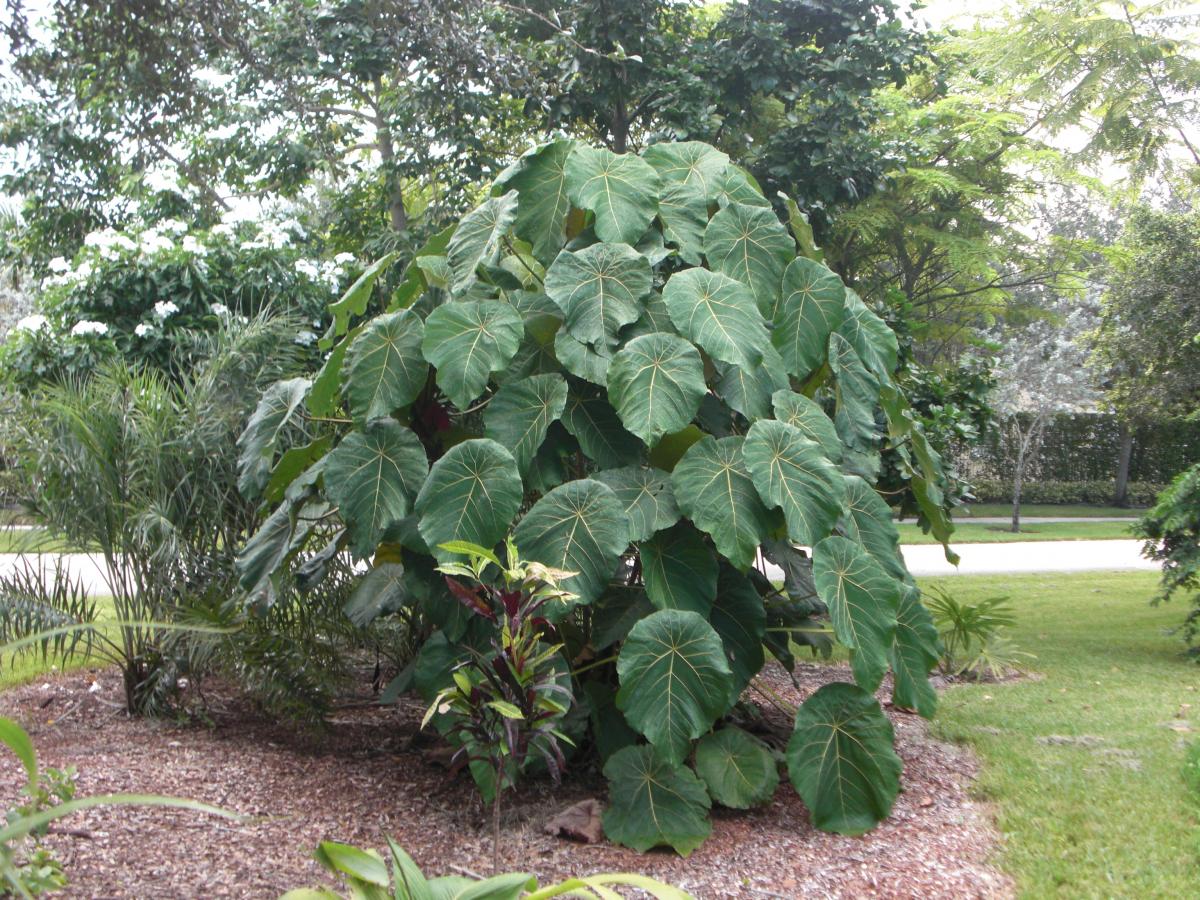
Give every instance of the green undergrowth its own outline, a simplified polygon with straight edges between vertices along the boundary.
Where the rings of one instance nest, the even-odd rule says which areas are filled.
[[[1185,658],[1180,637],[1166,633],[1183,619],[1179,605],[1148,606],[1158,577],[1152,572],[1099,572],[1073,575],[973,576],[922,580],[922,587],[939,586],[960,600],[976,602],[990,596],[1007,595],[1017,614],[1017,624],[1006,632],[1020,649],[1033,653],[1030,677],[1008,683],[955,686],[943,692],[934,728],[941,737],[971,744],[983,762],[976,793],[994,806],[1003,841],[997,862],[1015,878],[1021,897],[1193,897],[1200,882],[1200,804],[1184,780],[1189,748],[1200,736],[1200,668]]]
[[[1109,517],[1138,518],[1146,510],[1138,508],[1133,508],[1079,504],[1023,504],[1021,508],[1022,517],[1069,517],[1074,518]],[[1010,503],[974,503],[955,511],[955,518],[1002,517],[1010,516],[1012,509]]]
[[[1133,539],[1128,522],[1091,522],[1087,521],[1037,524],[1024,524],[1019,533],[1013,533],[1008,525],[975,523],[961,520],[955,522],[955,531],[950,544],[1070,540]],[[901,544],[931,544],[938,543],[932,535],[924,533],[916,524],[902,524],[898,526]]]

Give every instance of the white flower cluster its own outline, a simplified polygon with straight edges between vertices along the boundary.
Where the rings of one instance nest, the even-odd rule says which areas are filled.
[[[87,320],[83,320],[76,323],[71,329],[71,334],[74,336],[98,335],[102,336],[108,334],[108,326],[101,322]]]
[[[160,320],[164,320],[179,311],[179,307],[174,303],[170,301],[160,301],[155,303],[153,311],[155,316]]]
[[[45,316],[38,314],[33,314],[22,318],[17,321],[13,327],[13,331],[36,333],[47,329],[48,321]]]

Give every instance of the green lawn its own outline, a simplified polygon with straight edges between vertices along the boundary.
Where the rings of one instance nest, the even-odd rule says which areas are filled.
[[[986,524],[957,520],[951,544],[990,542],[1103,539],[1130,539],[1134,537],[1129,531],[1129,524],[1125,522],[1070,522],[1024,525],[1019,533],[1010,532],[1008,525]],[[929,544],[938,542],[931,534],[924,533],[917,524],[899,523],[898,528],[902,544]]]
[[[1098,506],[1077,504],[1065,505],[1037,505],[1023,504],[1021,508],[1021,516],[1037,516],[1083,518],[1090,517],[1114,517],[1137,518],[1146,510],[1107,506]],[[955,519],[978,517],[1011,517],[1011,503],[975,503],[955,511]]]
[[[47,537],[45,531],[41,529],[17,529],[0,527],[0,553],[33,552],[59,552],[65,550],[66,546],[59,540],[54,540]]]
[[[1157,579],[1155,573],[1103,573],[1075,575],[971,576],[921,580],[924,585],[936,584],[964,601],[1007,594],[1018,613],[1018,625],[1009,632],[1020,648],[1037,655],[1029,664],[1037,677],[1006,684],[956,686],[944,692],[934,728],[944,738],[971,743],[983,762],[977,793],[993,805],[1005,840],[997,862],[1016,879],[1022,897],[1197,897],[1200,879],[1200,797],[1189,796],[1181,775],[1186,745],[1200,738],[1200,667],[1184,658],[1180,638],[1163,633],[1183,620],[1185,608],[1181,602],[1153,608],[1147,605]]]

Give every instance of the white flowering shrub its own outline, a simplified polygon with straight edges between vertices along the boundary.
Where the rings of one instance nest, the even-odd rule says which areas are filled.
[[[199,334],[215,331],[223,319],[254,316],[266,309],[292,313],[300,326],[294,340],[315,354],[317,337],[328,325],[328,304],[360,270],[352,254],[342,253],[331,259],[314,259],[299,222],[225,222],[205,231],[192,231],[182,220],[166,219],[139,230],[120,232],[109,229],[89,234],[75,259],[54,258],[38,293],[36,311],[18,320],[0,347],[0,364],[8,381],[26,387],[91,371],[106,358],[121,357],[166,371],[188,357],[187,347]]]

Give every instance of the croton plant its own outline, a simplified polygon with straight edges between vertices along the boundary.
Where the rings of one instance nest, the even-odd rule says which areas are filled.
[[[751,177],[712,146],[694,142],[654,144],[635,156],[559,139],[535,148],[501,174],[482,203],[418,252],[391,295],[372,306],[383,258],[333,306],[327,361],[314,378],[283,381],[268,390],[242,439],[242,489],[273,508],[240,560],[243,587],[256,602],[268,604],[283,582],[312,586],[336,554],[349,553],[367,568],[345,611],[356,622],[400,612],[422,642],[415,659],[387,693],[413,688],[430,701],[453,683],[455,669],[491,640],[495,620],[457,599],[438,570],[463,542],[499,549],[510,535],[522,557],[572,574],[563,583],[572,600],[546,606],[541,624],[571,693],[556,729],[570,736],[575,761],[598,757],[612,789],[604,824],[609,838],[640,850],[665,844],[686,855],[707,838],[711,803],[740,808],[770,801],[779,777],[776,754],[735,722],[748,718],[741,699],[771,656],[789,670],[799,647],[826,652],[834,639],[849,649],[851,680],[824,685],[799,707],[784,757],[788,776],[820,828],[855,835],[889,815],[902,772],[890,725],[876,697],[889,670],[894,706],[931,715],[936,699],[927,677],[937,658],[937,634],[900,554],[889,505],[874,489],[884,445],[898,449],[929,529],[945,544],[951,528],[941,508],[942,467],[894,381],[898,342],[886,324],[822,262],[796,204],[780,197],[785,223]]]

